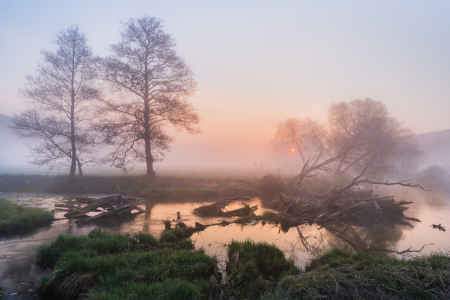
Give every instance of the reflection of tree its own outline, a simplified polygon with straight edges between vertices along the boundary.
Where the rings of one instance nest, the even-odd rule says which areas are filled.
[[[369,251],[378,254],[386,253],[395,251],[397,243],[403,236],[403,230],[408,227],[403,227],[395,223],[390,226],[386,226],[386,224],[370,224],[362,226],[354,224],[350,225],[340,222],[328,222],[319,227],[316,233],[312,232],[305,234],[305,226],[300,226],[296,227],[298,234],[298,239],[291,244],[291,255],[298,251],[302,252],[306,252],[314,256],[332,248],[338,248],[349,251]]]
[[[304,226],[297,226],[296,229],[299,235],[298,239],[292,242],[290,249],[290,257],[295,259],[295,252],[304,252],[308,253],[313,256],[320,254],[324,249],[324,244],[323,246],[324,239],[322,231],[315,231],[315,233],[304,234],[301,229],[304,229]]]
[[[147,201],[146,203],[145,201],[145,207],[144,220],[142,230],[142,232],[146,232],[148,233],[150,229],[151,211],[155,204],[152,202]]]
[[[371,226],[366,226],[348,225],[341,223],[327,223],[322,227],[327,230],[327,240],[330,248],[334,247],[346,250],[367,251],[375,251],[392,250],[394,251],[398,242],[403,237],[403,228],[399,226],[388,227],[386,226],[375,224]]]

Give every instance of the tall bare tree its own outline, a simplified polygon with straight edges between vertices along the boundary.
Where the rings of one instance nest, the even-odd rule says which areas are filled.
[[[147,167],[147,174],[150,178],[156,175],[152,164],[164,156],[164,151],[169,149],[169,145],[172,140],[164,131],[164,125],[171,124],[178,130],[185,130],[193,135],[201,131],[197,126],[199,118],[191,104],[186,101],[188,97],[194,95],[196,86],[191,69],[185,63],[176,53],[174,49],[176,45],[171,35],[164,33],[162,21],[152,17],[146,16],[140,19],[130,19],[124,26],[121,36],[121,42],[110,46],[111,55],[103,60],[103,78],[114,93],[109,99],[105,99],[101,108],[102,120],[97,127],[104,133],[108,142],[115,147],[110,159],[115,167],[125,168],[130,163],[137,161],[145,162]]]
[[[24,88],[19,90],[20,94],[29,101],[32,107],[14,116],[12,128],[19,137],[33,140],[32,153],[32,163],[39,165],[49,165],[49,168],[70,166],[69,177],[74,179],[78,165],[79,176],[82,176],[82,165],[91,161],[90,155],[95,138],[88,129],[92,100],[99,98],[100,93],[95,84],[97,64],[98,60],[93,55],[85,36],[76,25],[58,33],[55,43],[58,47],[56,52],[42,51],[43,61],[36,69],[36,75],[27,75]]]

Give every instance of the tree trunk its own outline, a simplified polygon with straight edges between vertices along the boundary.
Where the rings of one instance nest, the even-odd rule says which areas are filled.
[[[144,133],[145,149],[145,153],[147,169],[147,175],[149,179],[154,178],[156,173],[153,169],[153,157],[151,153],[151,146],[150,123],[150,110],[149,103],[150,99],[149,98],[148,75],[148,66],[149,65],[145,64],[145,73],[144,85],[145,83],[144,92]]]
[[[74,130],[75,132],[74,125],[74,108],[72,104],[71,113],[71,149],[72,147],[71,154],[71,165],[69,177],[72,179],[75,177],[76,167],[77,159],[76,150],[75,137]],[[72,103],[74,102],[72,99]]]
[[[153,158],[151,152],[150,146],[150,142],[149,140],[147,141],[146,139],[146,159],[147,171],[147,175],[150,179],[151,178],[155,177],[156,173],[153,168]],[[148,148],[147,146],[148,143]]]
[[[82,165],[77,157],[77,161],[79,174],[78,174],[80,178],[83,176]]]
[[[73,43],[72,48],[73,46],[72,53],[72,59],[71,82],[71,110],[70,114],[71,130],[71,165],[69,177],[70,179],[74,179],[75,177],[77,158],[76,150],[75,135],[75,92],[74,88],[75,66],[75,43]]]

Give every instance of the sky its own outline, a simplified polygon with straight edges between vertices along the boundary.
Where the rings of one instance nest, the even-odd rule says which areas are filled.
[[[369,97],[384,102],[391,114],[417,133],[450,129],[450,1],[206,1],[102,1],[12,1],[0,0],[0,112],[10,116],[26,108],[26,101],[18,96],[18,88],[24,85],[26,73],[33,74],[37,64],[42,59],[41,50],[55,50],[53,42],[58,32],[76,24],[86,35],[94,53],[101,56],[108,55],[108,46],[119,41],[122,22],[147,15],[164,20],[165,31],[173,36],[177,43],[176,51],[192,69],[198,84],[196,96],[190,99],[200,116],[203,133],[196,136],[173,133],[176,141],[161,167],[174,168],[197,166],[212,167],[252,167],[268,163],[266,151],[278,124],[290,117],[315,119],[326,123],[328,106],[332,103]]]

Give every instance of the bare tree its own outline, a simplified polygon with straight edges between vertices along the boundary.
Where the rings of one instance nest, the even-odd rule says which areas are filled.
[[[82,176],[82,165],[91,161],[90,155],[95,138],[88,129],[92,100],[99,98],[99,91],[95,86],[97,60],[93,55],[85,36],[76,25],[58,33],[55,43],[58,47],[57,52],[42,51],[43,63],[38,65],[35,75],[27,75],[25,87],[19,90],[20,94],[31,103],[32,107],[14,116],[12,128],[19,137],[35,141],[32,147],[32,163],[39,165],[49,165],[50,169],[57,167],[70,166],[69,177],[74,179],[78,165],[79,176]]]
[[[329,125],[320,124],[308,119],[304,120],[290,119],[278,125],[276,139],[285,141],[300,154],[302,161],[302,169],[297,178],[299,187],[304,179],[311,176],[316,177],[321,176],[334,187],[328,178],[334,178],[348,183],[352,186],[361,183],[381,183],[384,176],[398,164],[397,160],[400,151],[415,146],[408,137],[412,135],[411,131],[404,128],[398,120],[389,116],[386,108],[383,103],[369,99],[355,100],[348,103],[344,102],[336,104],[331,104],[329,111]],[[408,185],[403,180],[398,183]]]
[[[146,16],[140,19],[130,19],[125,25],[121,33],[122,41],[110,47],[112,55],[103,60],[103,78],[114,93],[109,99],[105,99],[101,108],[102,120],[97,126],[105,135],[107,142],[114,146],[114,150],[110,159],[113,165],[125,169],[127,165],[136,161],[146,162],[148,176],[152,178],[155,174],[153,167],[154,162],[162,159],[172,140],[164,131],[164,125],[171,124],[178,130],[185,130],[192,134],[200,132],[197,126],[199,118],[191,104],[186,99],[194,94],[196,85],[192,71],[181,58],[176,55],[174,39],[170,35],[163,32],[162,20]]]

